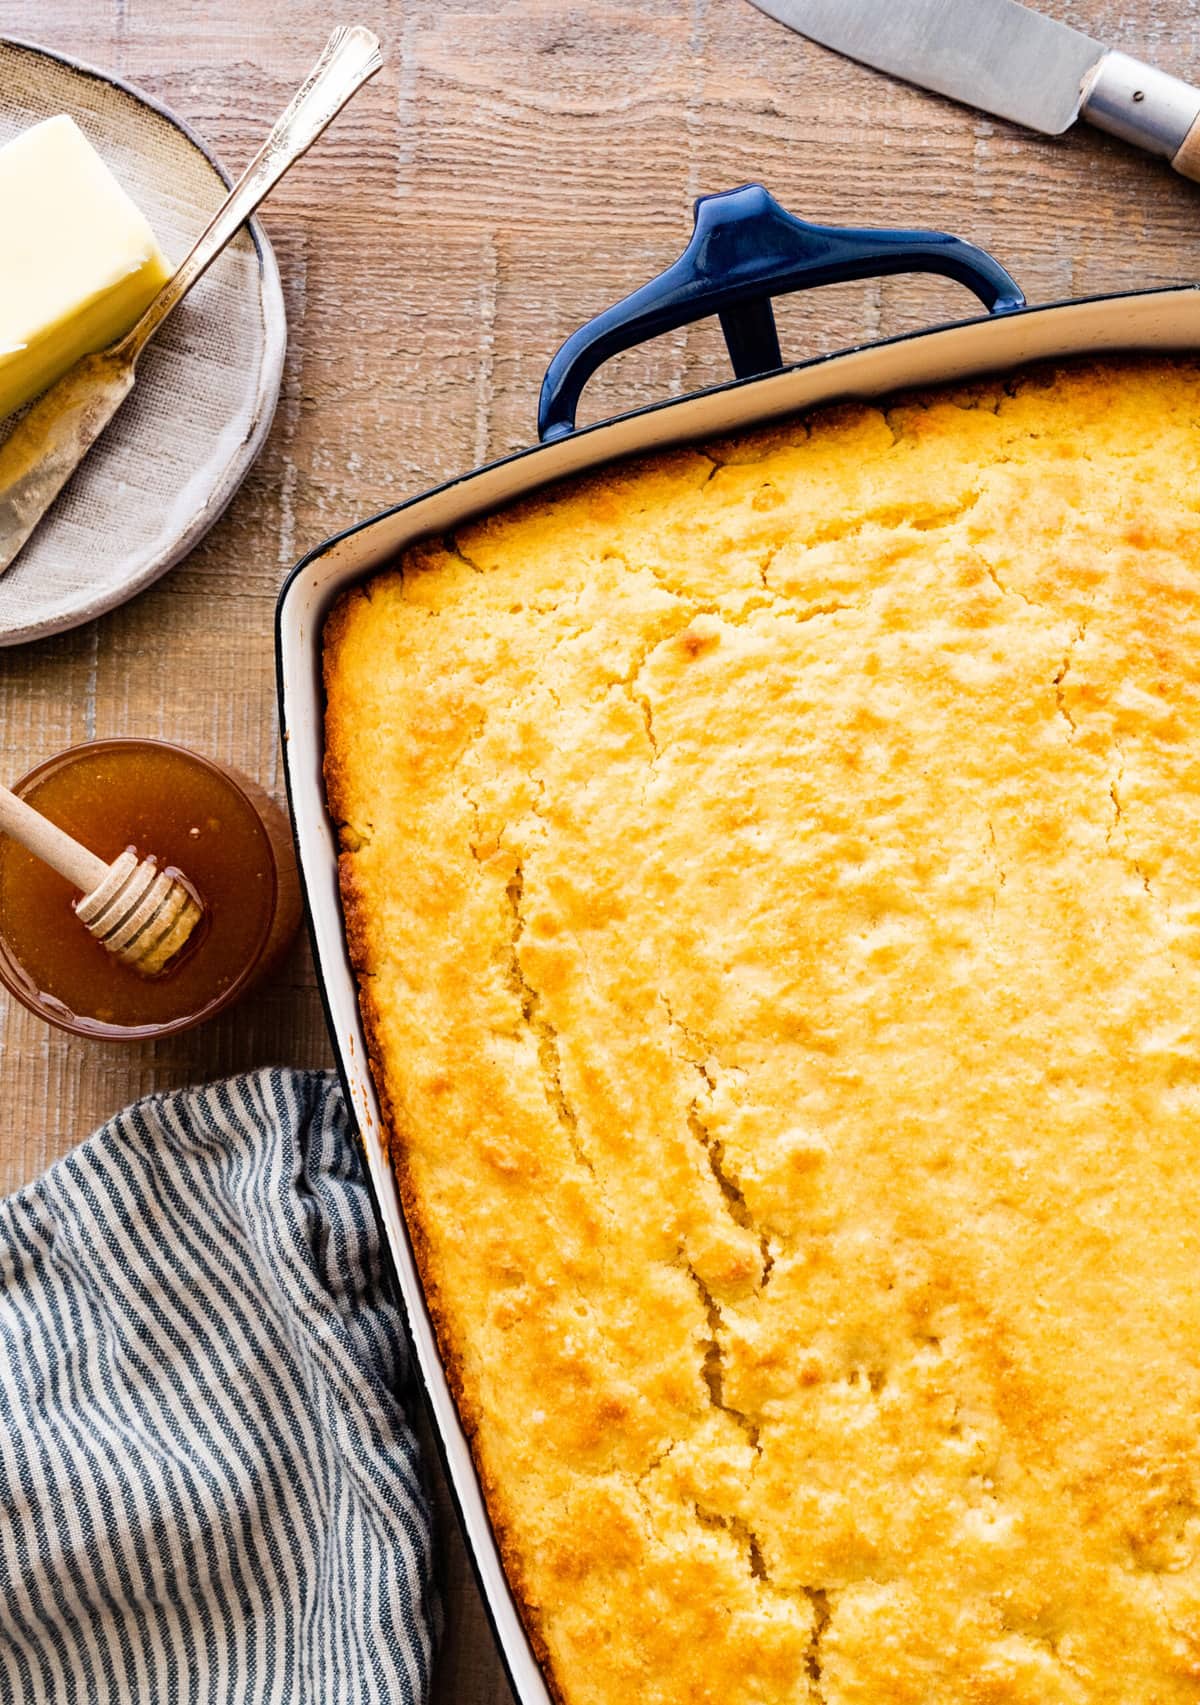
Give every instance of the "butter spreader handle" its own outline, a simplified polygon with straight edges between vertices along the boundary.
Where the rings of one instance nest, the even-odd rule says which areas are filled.
[[[151,337],[291,165],[312,145],[358,88],[379,70],[383,61],[377,36],[361,25],[336,27],[314,66],[267,139],[181,264],[118,347],[123,356],[135,360]]]

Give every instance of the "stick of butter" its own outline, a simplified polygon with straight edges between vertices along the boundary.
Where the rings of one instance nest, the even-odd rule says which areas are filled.
[[[0,418],[46,389],[82,356],[104,348],[132,326],[172,272],[147,221],[70,117],[63,114],[34,125],[0,150]]]

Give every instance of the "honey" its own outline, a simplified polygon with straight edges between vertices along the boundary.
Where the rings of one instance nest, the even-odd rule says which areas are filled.
[[[95,942],[72,911],[77,894],[66,880],[15,842],[0,835],[0,976],[35,1011],[66,1028],[107,1037],[153,1035],[186,1027],[224,1008],[278,957],[299,920],[298,894],[283,817],[263,792],[198,756],[161,742],[113,739],[75,748],[36,770],[15,791],[107,862],[130,846],[181,873],[203,901],[204,917],[180,956],[157,977],[145,979]]]

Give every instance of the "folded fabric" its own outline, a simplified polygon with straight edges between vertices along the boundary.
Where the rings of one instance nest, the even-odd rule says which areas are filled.
[[[113,1705],[329,1705],[423,1701],[429,1690],[434,1609],[428,1517],[404,1406],[407,1349],[401,1321],[387,1291],[377,1231],[341,1094],[331,1074],[266,1071],[178,1094],[151,1097],[117,1116],[31,1186],[0,1204],[0,1700]]]

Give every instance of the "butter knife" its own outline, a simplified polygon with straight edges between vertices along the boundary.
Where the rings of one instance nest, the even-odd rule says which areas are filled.
[[[1200,89],[1097,41],[1014,0],[752,0],[763,11],[804,36],[874,68],[995,115],[1048,134],[1061,134],[1079,118],[1166,159],[1184,176],[1200,182]]]
[[[9,567],[69,478],[133,388],[137,361],[149,340],[287,170],[307,150],[361,85],[378,71],[382,63],[378,38],[363,26],[335,28],[315,65],[265,142],[182,263],[126,336],[106,349],[81,359],[22,414],[0,447],[0,574]]]

